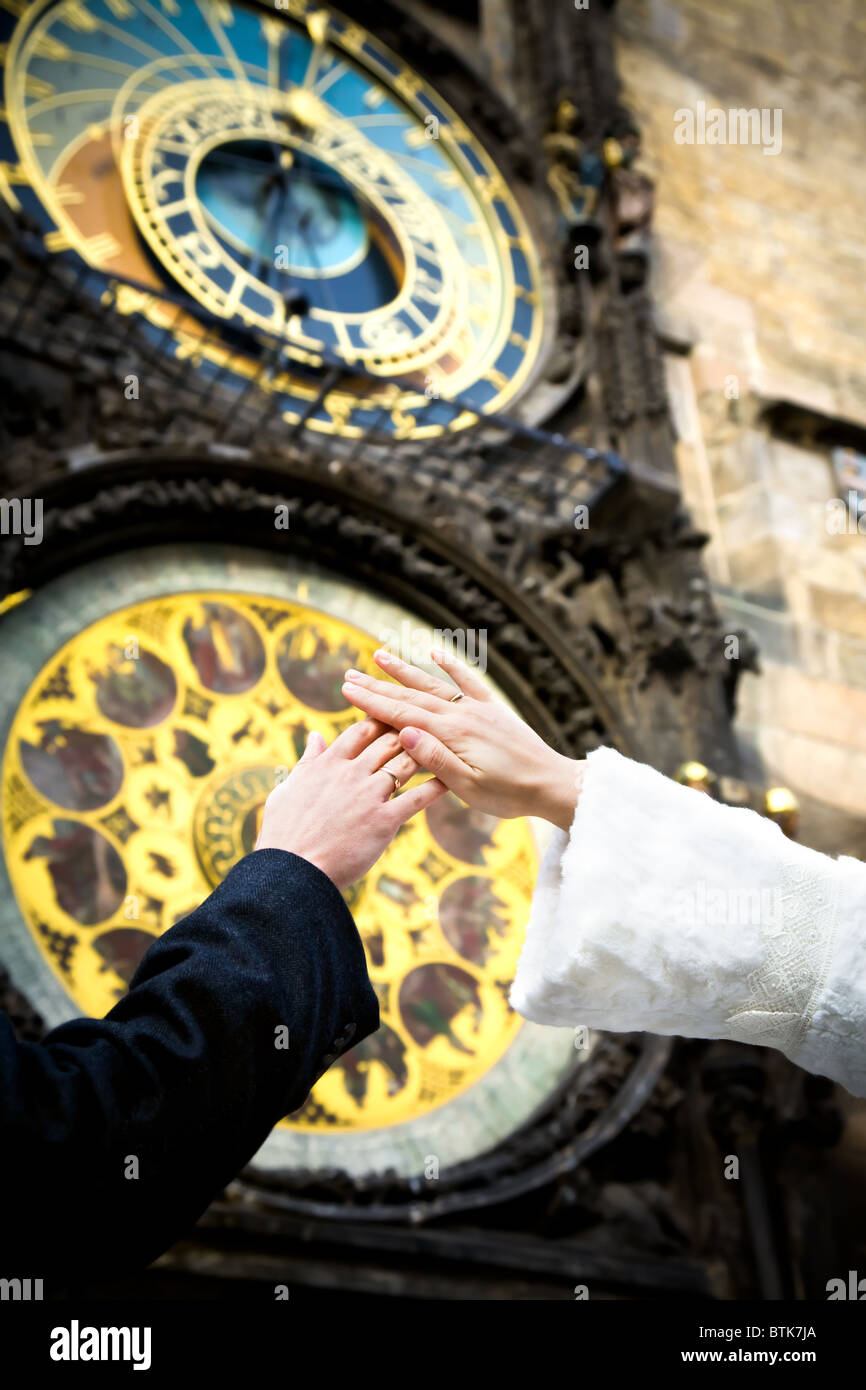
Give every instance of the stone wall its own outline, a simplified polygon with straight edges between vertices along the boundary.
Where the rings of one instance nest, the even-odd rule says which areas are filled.
[[[748,627],[761,647],[763,674],[742,676],[737,725],[749,765],[760,780],[791,785],[804,801],[804,838],[824,849],[866,851],[866,691],[866,534],[831,534],[827,504],[841,493],[831,464],[834,445],[866,449],[866,166],[863,161],[866,54],[866,9],[860,0],[819,7],[802,0],[623,0],[617,8],[617,56],[626,102],[643,132],[641,165],[656,187],[652,283],[661,331],[668,346],[668,375],[683,491],[695,521],[711,538],[704,554],[718,604],[732,630]],[[781,111],[781,150],[769,155],[760,144],[676,143],[677,111],[753,108]]]

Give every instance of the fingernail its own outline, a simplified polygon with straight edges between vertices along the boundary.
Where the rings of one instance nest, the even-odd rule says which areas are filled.
[[[420,738],[420,734],[418,730],[411,728],[405,728],[400,735],[402,745],[410,750],[416,746]]]
[[[362,673],[360,671],[353,669],[348,669],[345,674],[346,679],[350,680],[350,681],[360,677]]]
[[[431,652],[431,658],[437,662],[444,659],[445,654],[443,650],[435,647]]]
[[[392,654],[386,649],[377,649],[374,655],[375,660],[382,664],[388,664],[392,659]]]

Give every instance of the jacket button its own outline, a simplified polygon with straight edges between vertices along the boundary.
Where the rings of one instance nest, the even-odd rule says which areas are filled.
[[[356,1023],[350,1023],[345,1025],[341,1033],[338,1037],[332,1044],[334,1048],[339,1049],[345,1046],[353,1036],[356,1031]]]

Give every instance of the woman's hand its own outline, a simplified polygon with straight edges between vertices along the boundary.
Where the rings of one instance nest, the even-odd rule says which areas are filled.
[[[373,657],[382,670],[402,683],[402,687],[350,670],[342,689],[345,699],[368,714],[399,731],[400,742],[419,765],[435,773],[437,779],[469,805],[502,818],[528,815],[541,816],[567,831],[572,825],[583,765],[556,753],[514,713],[490,693],[476,673],[448,653],[432,652],[433,659],[457,684],[433,677],[382,649]]]
[[[256,850],[275,848],[293,853],[316,865],[342,890],[364,875],[381,855],[401,825],[437,799],[447,788],[434,777],[392,799],[397,782],[384,768],[387,763],[402,784],[418,769],[414,759],[402,751],[398,736],[383,724],[363,719],[342,732],[328,748],[320,734],[311,732],[303,755],[284,782],[278,785],[266,800]]]

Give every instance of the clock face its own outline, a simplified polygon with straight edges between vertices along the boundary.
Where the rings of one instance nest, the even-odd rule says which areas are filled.
[[[538,360],[544,332],[542,275],[536,247],[508,182],[476,137],[420,75],[354,22],[329,9],[293,0],[274,6],[213,0],[38,0],[16,21],[8,15],[0,186],[7,200],[37,220],[50,250],[80,256],[93,268],[92,289],[105,294],[107,277],[120,312],[138,315],[158,342],[228,384],[253,377],[277,397],[286,423],[352,436],[376,427],[401,438],[429,436],[475,422],[474,412],[500,411],[524,388]],[[321,407],[309,413],[326,371],[336,365],[348,369]],[[188,296],[189,311],[158,297],[165,287]]]
[[[275,783],[288,775],[314,728],[329,741],[359,715],[340,696],[343,673],[351,665],[373,672],[372,653],[387,633],[425,630],[412,613],[309,565],[216,547],[170,548],[108,558],[51,582],[4,618],[5,695],[0,727],[0,959],[50,1026],[78,1013],[101,1017],[121,998],[148,947],[199,904],[255,842],[263,803]],[[526,1024],[507,1004],[539,863],[533,826],[473,812],[450,795],[402,828],[375,867],[347,893],[380,1007],[381,1027],[328,1069],[301,1110],[275,1128],[258,1161],[265,1166],[340,1167],[360,1173],[393,1168],[407,1176],[422,1171],[432,1154],[445,1167],[490,1147],[529,1116],[575,1059],[571,1032]]]

